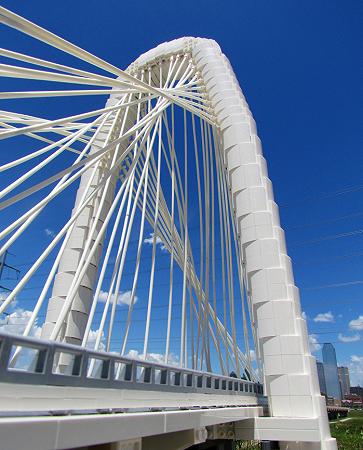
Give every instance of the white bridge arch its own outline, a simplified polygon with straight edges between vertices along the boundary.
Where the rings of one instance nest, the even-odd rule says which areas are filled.
[[[231,66],[215,41],[198,38],[183,38],[162,44],[138,58],[125,72],[0,7],[0,21],[117,76],[110,77],[0,49],[0,56],[37,66],[42,70],[1,63],[1,75],[10,78],[78,84],[83,88],[74,90],[7,92],[0,95],[4,99],[111,95],[102,109],[51,120],[2,110],[0,139],[27,137],[46,142],[46,146],[5,161],[1,168],[8,175],[0,193],[0,207],[5,213],[5,224],[0,233],[2,255],[23,241],[42,215],[55,214],[61,200],[76,197],[71,216],[63,221],[59,232],[51,233],[51,241],[35,258],[28,270],[0,306],[0,312],[13,315],[15,301],[21,302],[23,289],[31,284],[39,268],[46,266],[46,276],[34,298],[20,337],[3,335],[1,367],[5,387],[12,383],[26,392],[27,384],[33,385],[33,397],[40,395],[35,386],[45,373],[50,388],[64,380],[65,385],[100,390],[99,379],[131,381],[143,378],[143,392],[162,392],[179,387],[174,403],[157,403],[153,394],[146,402],[153,407],[183,406],[182,393],[193,392],[195,405],[221,405],[208,395],[208,389],[247,393],[246,401],[238,403],[235,395],[223,399],[224,405],[249,404],[258,408],[263,383],[271,417],[256,419],[253,426],[262,432],[253,436],[280,441],[282,448],[336,449],[335,440],[330,437],[325,402],[319,391],[315,360],[310,354],[305,320],[301,316],[300,302],[270,181],[254,121]],[[17,369],[25,347],[38,351],[28,366],[33,382]],[[142,322],[134,313],[141,281],[147,281]],[[152,332],[164,346],[156,365],[152,365]],[[102,407],[130,407],[131,402],[111,399],[114,383],[105,403],[96,403]],[[142,332],[138,352],[130,353],[130,334]],[[168,257],[164,276],[156,275],[158,259]],[[127,268],[131,267],[129,290],[122,290]],[[155,306],[167,312],[162,328]],[[155,304],[157,295],[167,299],[166,304]],[[39,328],[40,340],[32,339],[35,327]],[[38,399],[36,410],[50,406]],[[69,381],[74,374],[87,383]],[[253,346],[257,362],[250,361]],[[240,436],[249,435],[241,424]],[[149,243],[151,255],[144,252]],[[129,357],[138,354],[136,363]],[[121,326],[119,316],[126,316]],[[22,402],[12,410],[22,409]]]

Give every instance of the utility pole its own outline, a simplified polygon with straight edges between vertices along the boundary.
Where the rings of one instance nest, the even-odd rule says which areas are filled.
[[[16,272],[18,278],[18,276],[20,272],[20,270],[14,267],[7,264],[6,261],[7,257],[10,253],[6,250],[2,256],[1,255],[0,264],[0,291],[11,292],[11,289],[3,285],[2,284],[1,282],[4,271],[4,268],[7,268],[11,270]],[[1,314],[4,314],[7,318],[8,320],[9,316],[9,313],[4,312]]]
[[[2,256],[1,255],[0,264],[0,283],[2,278],[3,272],[5,267],[17,273],[17,278],[20,272],[20,270],[14,267],[7,264],[6,261],[7,257],[10,253],[6,250]],[[12,290],[0,284],[0,289],[10,292]]]

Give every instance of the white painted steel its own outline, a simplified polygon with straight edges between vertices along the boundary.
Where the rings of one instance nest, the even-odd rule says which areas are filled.
[[[223,408],[165,412],[110,414],[100,414],[58,417],[44,417],[6,418],[0,419],[0,431],[1,435],[0,450],[18,450],[24,448],[28,450],[39,450],[68,449],[90,445],[121,441],[138,437],[154,436],[173,432],[199,429],[216,424],[241,420],[245,418],[251,418],[262,414],[262,407],[236,408]]]
[[[9,412],[16,413],[38,414],[42,412],[55,411],[62,412],[72,411],[123,410],[135,410],[144,411],[148,409],[159,410],[204,407],[260,406],[257,397],[253,394],[247,394],[241,395],[238,391],[225,394],[186,392],[177,392],[178,387],[174,390],[162,391],[144,389],[138,390],[134,388],[124,389],[75,387],[69,386],[46,386],[30,384],[22,384],[0,383],[1,416]]]
[[[256,131],[256,125],[229,62],[213,40],[186,38],[162,44],[139,58],[132,67],[137,67],[176,51],[191,51],[195,63],[202,76],[216,119],[223,149],[225,166],[228,171],[239,240],[248,284],[253,304],[253,316],[258,338],[264,374],[264,381],[272,416],[318,418],[322,449],[336,449],[336,443],[330,436],[325,401],[320,394],[315,361],[309,350],[306,323],[301,314],[299,292],[294,283],[291,261],[287,255],[284,233],[280,226],[278,208],[274,201],[271,182],[268,177],[266,162],[262,155],[261,144]]]
[[[63,71],[71,75],[0,65],[4,76],[114,87],[115,90],[104,109],[50,121],[8,113],[3,116],[1,138],[55,130],[67,136],[59,149],[28,173],[3,190],[0,195],[5,196],[72,144],[78,138],[93,145],[85,161],[78,163],[79,174],[70,177],[71,167],[27,192],[14,196],[0,204],[2,208],[19,201],[43,187],[61,179],[50,195],[1,233],[4,238],[20,225],[20,229],[6,242],[1,251],[5,251],[51,199],[82,174],[73,216],[14,290],[0,307],[0,312],[4,311],[63,235],[67,233],[59,259],[59,266],[42,333],[44,338],[85,345],[85,331],[90,329],[88,319],[93,308],[92,301],[104,235],[113,211],[122,208],[128,198],[124,226],[112,283],[118,293],[124,260],[123,242],[128,243],[135,208],[138,204],[142,186],[150,168],[150,179],[156,174],[149,201],[154,208],[153,212],[143,209],[143,217],[157,225],[160,210],[161,231],[154,226],[152,268],[155,262],[156,231],[173,256],[183,271],[183,293],[180,350],[180,366],[187,362],[186,297],[188,283],[198,295],[198,305],[190,302],[191,319],[196,315],[202,343],[201,360],[210,371],[210,341],[219,349],[217,343],[222,341],[226,350],[226,367],[231,359],[239,376],[240,366],[251,370],[249,356],[243,354],[237,346],[234,324],[233,273],[231,266],[231,241],[237,244],[240,280],[248,292],[248,305],[256,338],[256,349],[273,418],[269,423],[283,425],[284,418],[314,420],[314,444],[289,444],[289,448],[335,450],[337,445],[330,435],[324,399],[320,395],[315,361],[309,351],[306,324],[301,315],[299,292],[294,283],[291,261],[287,254],[284,233],[280,226],[278,208],[275,202],[255,123],[229,62],[214,41],[197,38],[184,38],[162,44],[141,56],[125,71],[119,69],[0,7],[1,21],[118,76],[117,80],[67,68]],[[215,152],[218,169],[217,185],[223,210],[222,221],[226,246],[227,288],[230,300],[231,334],[215,314],[208,295],[210,262],[209,248],[205,256],[206,280],[204,285],[197,275],[189,248],[187,217],[187,184],[176,200],[181,224],[180,233],[170,232],[165,221],[171,216],[160,192],[162,113],[171,105],[178,106],[202,119],[202,142],[205,190],[215,189],[209,181],[210,170],[208,160]],[[153,290],[153,273],[152,269],[144,343],[144,357],[148,351],[149,328]],[[95,122],[85,125],[91,129],[103,119],[102,125],[90,139],[77,121],[101,115]],[[135,91],[146,97],[146,114],[140,119],[141,100],[127,103],[126,97]],[[120,165],[125,155],[133,153],[134,160],[125,170],[125,179],[120,174]],[[214,232],[209,223],[210,205],[205,201],[206,239]],[[155,69],[161,76],[156,80],[140,78],[140,72],[155,73]],[[135,143],[128,145],[127,138],[133,135],[140,141],[139,150]],[[158,158],[156,163],[152,154],[153,140],[158,147]],[[33,60],[37,64],[51,69],[52,63]],[[292,436],[286,428],[273,436]],[[120,175],[123,183],[117,193],[114,188]],[[11,57],[26,61],[28,57],[14,53]],[[60,360],[61,371],[67,367],[68,360]],[[193,365],[198,363],[198,350],[192,356]],[[135,174],[140,178],[133,194]],[[106,303],[104,315],[111,302],[111,292]],[[116,302],[114,298],[111,316],[112,325]],[[185,97],[189,85],[198,87],[193,90]],[[173,161],[175,151],[172,144],[169,150]],[[25,127],[12,127],[12,123],[25,124]],[[185,137],[185,163],[187,159],[187,141]],[[101,182],[103,173],[108,173],[108,179]],[[211,139],[209,124],[213,129],[213,144]],[[15,160],[7,169],[21,163]],[[233,217],[233,223],[229,224],[229,211]],[[144,161],[142,168],[137,167],[138,161]],[[37,309],[45,298],[42,293]],[[99,329],[97,347],[103,329]],[[34,97],[47,94],[34,92]],[[106,343],[109,351],[110,333]],[[56,149],[60,142],[51,144]],[[243,330],[247,324],[244,316]]]
[[[268,397],[272,416],[299,417],[319,417],[321,449],[336,449],[335,440],[331,440],[324,398],[320,394],[315,361],[309,351],[306,324],[301,315],[299,293],[294,283],[290,258],[287,256],[285,238],[279,222],[278,207],[274,201],[271,182],[268,177],[266,163],[263,157],[259,139],[256,130],[256,125],[228,61],[214,42],[197,40],[192,52],[195,60],[205,81],[206,88],[217,117],[233,199],[235,218],[238,227],[239,241],[245,265],[246,274],[252,298],[254,323],[256,327],[264,373],[264,383]]]
[[[131,130],[136,130],[136,137],[140,126],[140,102],[130,100],[127,95],[115,88],[115,93],[102,111],[106,114],[84,151],[92,144],[88,159],[97,157],[95,165],[87,164],[87,170],[83,171],[71,222],[68,222],[67,235],[34,310],[31,319],[26,328],[25,336],[31,331],[49,288],[53,280],[55,270],[59,266],[57,275],[55,276],[52,296],[48,303],[46,320],[42,330],[42,338],[59,339],[69,343],[86,345],[98,297],[102,284],[104,269],[109,257],[109,246],[96,289],[94,287],[98,271],[98,264],[109,214],[116,206],[114,195],[117,178],[117,162],[129,148],[125,143],[125,137],[131,134]],[[220,345],[218,337],[226,326],[218,320],[215,307],[211,309],[208,292],[209,282],[206,282],[206,293],[194,273],[186,275],[190,271],[187,248],[190,244],[186,227],[185,237],[177,235],[184,248],[179,255],[183,272],[183,299],[180,356],[181,364],[187,365],[186,338],[186,295],[187,279],[191,293],[190,276],[194,277],[192,286],[200,290],[199,308],[203,309],[203,332],[207,335],[202,338],[207,344],[205,355],[208,371],[212,370],[210,360],[208,335],[210,334],[218,353],[221,368],[226,374],[226,367],[220,355]],[[190,54],[184,52],[157,65],[160,67],[159,88],[163,88],[162,78],[167,71],[166,84],[171,80],[171,86],[189,86],[197,76],[191,64]],[[250,375],[256,377],[250,363],[249,350],[246,357],[240,351],[236,343],[236,333],[234,323],[234,311],[233,284],[230,274],[232,269],[230,253],[228,257],[228,280],[230,315],[232,323],[232,337],[225,331],[225,345],[233,350],[237,375],[240,375],[240,358],[242,367],[247,367]],[[153,268],[150,279],[148,315],[145,334],[144,354],[147,355],[153,284]],[[40,260],[17,286],[1,308],[3,310],[21,289],[39,266]],[[130,214],[130,196],[127,191],[132,189],[134,175],[131,175],[125,190],[121,206],[128,195],[126,218],[131,216],[130,225],[133,219],[135,207]],[[111,303],[109,293],[96,342],[96,348],[98,348],[103,331],[108,308]],[[128,219],[124,222],[120,250],[127,247],[129,239]],[[116,301],[112,301],[112,310],[106,348],[110,349],[110,340],[114,321]],[[122,250],[121,269],[118,273],[114,291],[119,292],[120,275],[123,269],[125,250]],[[99,184],[109,169],[115,172],[107,181],[101,191]],[[157,186],[155,200],[155,224],[158,219],[159,195]],[[223,185],[223,196],[222,207],[229,210],[226,190]],[[204,140],[205,153],[212,152],[212,145],[207,143],[206,128]],[[187,201],[186,201],[182,218],[183,226],[187,223]],[[231,238],[229,218],[227,224],[223,215],[229,243]],[[52,121],[52,126],[64,124],[70,118]],[[115,140],[120,142],[111,156],[109,147],[113,145]],[[153,254],[152,265],[155,266],[155,244],[156,236],[154,231]],[[32,131],[40,130],[43,124],[28,126]],[[72,117],[72,119],[90,117],[90,112]],[[22,228],[8,241],[7,246],[24,230]],[[186,144],[186,114],[184,109],[184,140]],[[66,370],[68,361],[60,361],[61,370]],[[207,225],[206,245],[208,254],[209,219]],[[160,174],[160,137],[157,174]],[[194,306],[190,306],[191,321],[196,313]],[[107,158],[99,158],[100,148],[107,154]],[[246,329],[246,317],[243,318],[244,335],[247,339]],[[207,256],[206,275],[209,271],[209,256]],[[227,349],[227,359],[232,357],[231,349]],[[217,335],[209,322],[212,317]],[[158,120],[159,134],[161,134],[161,119]],[[144,68],[148,71],[151,85],[151,68]],[[84,201],[92,194],[92,200],[88,203]],[[204,189],[208,187],[209,181],[204,181]],[[206,209],[209,215],[209,206],[206,200]],[[194,119],[193,117],[193,132],[195,141]],[[121,350],[125,352],[125,340]],[[183,195],[187,200],[187,189]],[[192,92],[191,97],[200,95]],[[171,251],[172,254],[175,248],[173,243]],[[140,243],[142,243],[142,233],[140,233]],[[187,147],[185,147],[185,159],[187,154]],[[143,219],[145,216],[145,209],[143,208]],[[54,243],[62,236],[58,235]],[[199,364],[203,365],[203,356]],[[139,182],[138,193],[142,184]],[[62,323],[67,317],[67,324]],[[216,296],[214,287],[214,302]],[[169,353],[169,343],[166,347]],[[246,348],[250,349],[247,341]],[[190,82],[188,79],[194,74]],[[37,166],[33,171],[39,170]],[[128,329],[130,321],[128,316]],[[8,136],[6,131],[3,135]],[[39,212],[35,211],[33,216]],[[91,253],[87,254],[89,248]],[[49,253],[47,249],[45,256]]]

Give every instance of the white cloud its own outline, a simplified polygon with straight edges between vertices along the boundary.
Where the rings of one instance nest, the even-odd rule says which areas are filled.
[[[0,292],[0,304],[6,300],[9,294],[8,292]],[[13,298],[8,307],[13,309],[17,306],[17,302],[18,303],[16,298],[17,297]]]
[[[156,236],[156,245],[160,245],[160,249],[163,251],[165,251],[167,250],[163,242],[159,236]],[[150,232],[149,238],[145,238],[143,242],[146,244],[153,245],[154,235],[153,231],[151,234]]]
[[[165,364],[165,356],[164,354],[156,353],[147,353],[147,355],[146,360],[149,361],[162,364]],[[145,360],[144,355],[137,350],[131,349],[127,354],[126,356],[134,359],[138,359]],[[179,364],[179,359],[175,354],[171,353],[170,353],[168,359],[168,364],[178,366]]]
[[[85,347],[97,351],[105,351],[106,346],[105,345],[105,338],[103,330],[101,334],[101,339],[99,343],[98,348],[95,349],[96,340],[99,333],[99,329],[95,330],[91,329],[89,333],[87,342]],[[88,375],[94,377],[99,378],[101,374],[100,373],[102,366],[102,361],[97,359],[90,359],[90,364],[88,368]]]
[[[0,319],[0,331],[5,332],[11,334],[22,335],[28,323],[32,313],[31,311],[22,309],[23,308],[17,308],[11,313],[7,315],[2,319]],[[30,370],[35,360],[37,352],[36,350],[28,348],[22,348],[17,357],[15,364],[16,369],[21,370]],[[37,321],[36,321],[29,335],[35,337],[40,338],[41,334],[41,327],[37,325]]]
[[[139,353],[138,350],[131,349],[126,355],[128,357],[136,359],[143,359],[142,356],[143,355]]]
[[[130,305],[131,301],[131,290],[127,290],[129,291],[120,292],[117,297],[117,304],[120,305]],[[98,299],[101,302],[106,302],[109,293],[106,291],[102,291],[101,289]],[[134,305],[138,300],[138,298],[135,294],[134,299]],[[113,301],[115,293],[111,297],[111,302]]]
[[[306,311],[302,311],[302,317],[306,322],[308,319],[308,317],[306,313],[304,312]]]
[[[358,385],[363,386],[363,356],[352,355],[350,359],[349,366],[350,377],[352,386]]]
[[[321,345],[318,342],[317,336],[315,334],[311,334],[310,336],[309,334],[309,344],[310,350],[313,354],[321,349]]]
[[[45,228],[44,231],[47,236],[53,238],[56,236],[56,233],[52,230],[48,228]]]
[[[23,308],[18,308],[13,312],[11,313],[4,318],[0,320],[0,330],[8,333],[15,334],[23,334],[27,324],[32,314],[32,311],[21,309]],[[37,321],[36,321],[31,331],[30,336],[40,337],[41,331],[41,327],[37,325]]]
[[[251,361],[256,361],[256,354],[255,350],[251,349],[250,350],[250,357]]]
[[[91,329],[89,333],[87,342],[86,347],[90,349],[94,349],[96,341],[99,332],[98,328],[97,330],[93,330]],[[105,350],[105,338],[104,333],[102,330],[101,338],[98,349],[96,350],[103,351]]]
[[[355,334],[351,336],[346,336],[341,333],[339,333],[338,337],[339,341],[345,343],[356,342],[360,340],[360,336],[359,334]]]
[[[357,319],[351,320],[349,323],[349,328],[353,330],[363,330],[363,315],[359,315]]]
[[[320,313],[315,317],[313,318],[314,322],[334,322],[334,316],[331,311],[324,313]]]

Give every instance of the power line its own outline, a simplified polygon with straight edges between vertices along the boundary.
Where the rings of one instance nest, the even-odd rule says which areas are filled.
[[[331,341],[327,342],[314,342],[313,345],[319,344],[317,345],[322,345],[326,343],[343,345],[347,345],[347,343],[348,342],[337,341]],[[348,343],[352,343],[353,342],[349,342]]]
[[[363,251],[358,251],[360,252],[354,252],[346,254],[333,257],[330,256],[326,258],[315,258],[310,260],[306,260],[299,262],[294,261],[293,266],[299,265],[304,265],[306,264],[311,265],[312,263],[321,262],[329,262],[335,260],[349,259],[354,258],[359,256],[363,256]]]
[[[310,203],[319,201],[347,194],[354,192],[356,192],[363,189],[363,184],[358,184],[360,185],[355,185],[339,190],[328,193],[320,193],[316,196],[308,196],[300,200],[294,201],[294,203],[280,204],[281,209],[282,208],[286,208],[297,205],[297,204]]]
[[[341,220],[353,218],[361,216],[363,216],[363,211],[353,213],[341,216],[331,219],[314,222],[287,227],[284,229],[288,231],[297,229],[306,228],[323,225],[337,222]]]
[[[356,285],[360,285],[363,284],[363,280],[354,280],[356,281],[352,281],[340,283],[336,283],[317,286],[307,287],[301,287],[298,289],[307,291],[308,290],[316,290],[328,288],[341,287]],[[26,287],[21,290],[23,291],[30,290],[34,290],[43,288],[43,284],[38,286]],[[147,289],[149,287],[146,285],[139,285],[138,289],[141,290]],[[158,286],[169,286],[168,282],[164,283],[158,283]],[[173,285],[178,285],[182,284],[182,281],[176,281]]]
[[[363,229],[356,229],[358,230],[353,230],[346,232],[333,235],[322,236],[318,238],[309,240],[299,241],[288,243],[289,247],[311,244],[319,243],[324,241],[333,240],[341,238],[354,236],[363,234]],[[335,259],[340,259],[358,256],[363,255],[363,251],[358,253],[354,253],[340,256]],[[19,267],[23,267],[29,265],[34,264],[35,260],[29,260],[16,265]],[[145,255],[142,259],[151,259],[151,255]],[[160,254],[159,257],[170,255],[166,253]],[[43,264],[47,262],[51,262],[51,258],[43,262]],[[132,262],[136,259],[129,259],[128,262]],[[130,244],[135,242],[137,241],[130,241]],[[190,230],[198,227],[191,227]],[[218,256],[215,260],[219,260]],[[331,258],[328,259],[331,260]]]
[[[292,246],[297,246],[309,244],[313,244],[325,241],[348,237],[359,235],[363,233],[363,229],[357,229],[359,230],[354,230],[347,232],[333,235],[329,235],[314,239],[302,241],[293,242],[288,245]]]
[[[309,334],[320,335],[318,334],[322,335],[327,334],[332,334],[341,333],[342,331],[343,330],[339,330],[333,331],[334,330],[326,331],[315,331],[309,330]]]
[[[363,280],[354,280],[356,281],[352,281],[340,283],[336,283],[323,285],[310,287],[302,287],[299,289],[304,290],[316,290],[329,288],[342,287],[348,286],[359,285],[363,284]]]
[[[346,298],[340,299],[332,300],[329,298],[327,298],[325,299],[329,301],[329,304],[335,304],[350,303],[363,300],[361,298],[357,298],[345,299]],[[302,300],[301,304],[303,305],[301,306],[308,306],[308,305],[305,304],[309,302],[309,307],[311,302],[308,300]],[[312,299],[312,301],[316,302],[316,300]],[[320,302],[320,299],[319,300]]]
[[[3,254],[0,260],[0,281],[1,281],[3,273],[4,273],[4,268],[6,268],[10,270],[15,272],[18,278],[20,271],[20,270],[6,263],[7,258],[10,253],[6,250]],[[4,291],[9,292],[12,290],[2,285],[0,285],[0,289]]]

